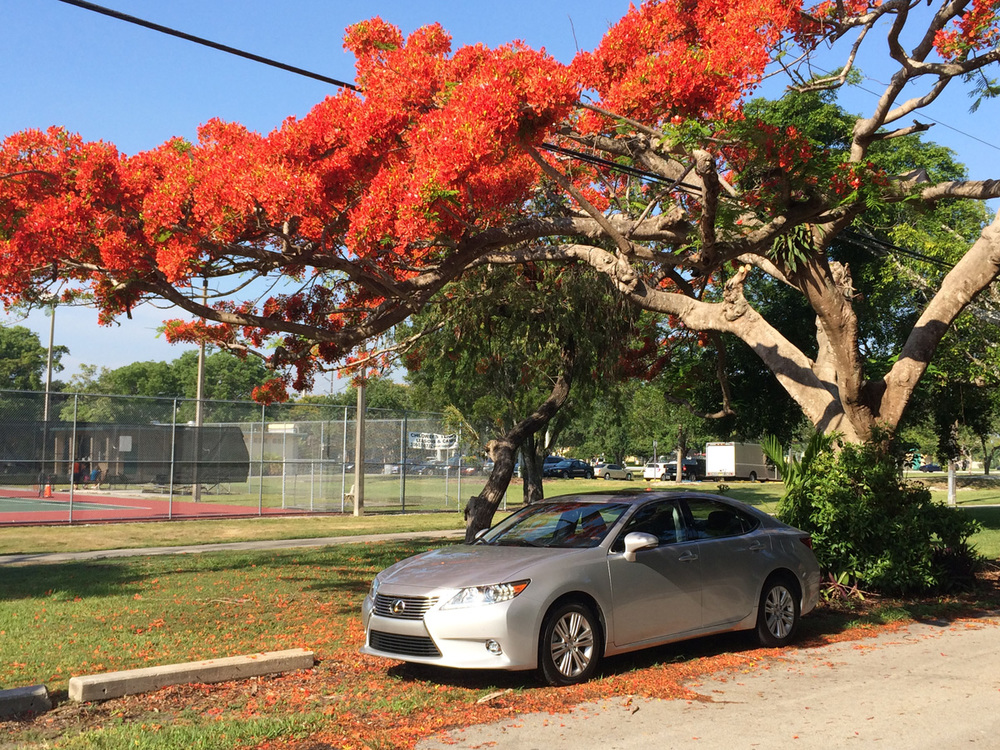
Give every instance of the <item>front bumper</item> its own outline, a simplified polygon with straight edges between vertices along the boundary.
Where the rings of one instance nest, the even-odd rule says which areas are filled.
[[[500,603],[457,609],[442,609],[439,603],[430,607],[420,619],[404,619],[376,613],[371,596],[366,596],[362,609],[362,620],[367,635],[361,653],[409,662],[467,669],[527,670],[537,668],[537,644],[540,624],[537,620],[538,602],[532,603],[527,591],[514,599]]]

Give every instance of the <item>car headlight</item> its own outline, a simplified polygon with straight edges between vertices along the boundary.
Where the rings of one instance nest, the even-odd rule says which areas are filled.
[[[443,605],[441,609],[450,609],[479,606],[509,601],[521,593],[529,584],[530,580],[519,581],[464,588],[459,591]]]
[[[370,587],[368,594],[369,598],[374,601],[377,593],[380,586],[380,579],[376,576],[373,580]]]

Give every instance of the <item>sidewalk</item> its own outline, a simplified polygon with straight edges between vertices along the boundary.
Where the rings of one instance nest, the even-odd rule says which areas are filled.
[[[691,686],[702,698],[695,700],[648,700],[626,696],[576,707],[572,714],[526,714],[513,721],[464,728],[419,743],[418,750],[451,750],[492,747],[515,750],[645,750],[652,748],[696,748],[700,750],[751,750],[763,747],[827,750],[874,747],[915,750],[993,749],[1000,744],[1000,616],[975,620],[933,624],[917,623],[892,634],[813,649],[787,649],[785,660],[762,664],[751,674],[717,674]]]
[[[0,565],[53,564],[57,563],[127,557],[201,553],[219,551],[274,550],[328,546],[333,545],[363,543],[393,540],[420,539],[464,539],[465,530],[457,530],[423,531],[365,535],[276,540],[265,540],[211,544],[103,550],[71,553],[47,553],[0,555]]]

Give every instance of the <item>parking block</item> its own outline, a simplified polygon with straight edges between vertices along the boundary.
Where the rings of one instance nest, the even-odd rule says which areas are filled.
[[[50,710],[52,706],[46,687],[42,684],[24,687],[0,690],[0,717],[8,717],[29,712],[40,713]]]
[[[69,684],[69,699],[76,701],[95,701],[154,691],[170,685],[189,683],[214,683],[309,668],[314,665],[314,652],[298,649],[288,650],[145,668],[93,675],[71,677]]]

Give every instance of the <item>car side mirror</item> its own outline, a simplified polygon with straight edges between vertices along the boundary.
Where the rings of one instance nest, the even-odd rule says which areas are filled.
[[[656,547],[659,543],[659,539],[655,536],[651,534],[643,532],[631,532],[625,536],[624,541],[625,549],[624,558],[628,561],[633,563],[636,559],[636,553],[639,551]]]

